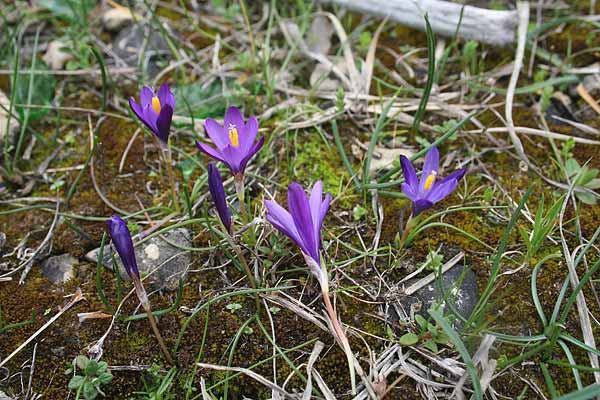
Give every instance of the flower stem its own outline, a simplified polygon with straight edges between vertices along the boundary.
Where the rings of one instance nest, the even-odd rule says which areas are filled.
[[[350,373],[352,392],[354,396],[356,393],[356,382],[354,366],[354,357],[346,335],[341,326],[330,299],[328,289],[324,287],[322,289],[322,294],[327,312],[331,321],[333,328],[342,348],[346,354],[348,362]]]
[[[245,202],[245,188],[244,184],[243,175],[235,175],[234,180],[235,187],[236,193],[240,206],[240,210],[243,222],[246,226],[249,222],[249,220]]]
[[[236,193],[240,206],[240,210],[242,221],[244,225],[249,225],[251,221],[248,214],[245,201],[245,193],[244,176],[240,174],[236,174],[234,177],[234,182]],[[252,227],[248,227],[249,233],[249,242],[252,246],[255,242],[256,244],[256,239],[254,230]]]
[[[159,330],[154,316],[152,313],[151,307],[144,288],[140,280],[134,280],[134,282],[136,293],[141,302],[144,309],[148,317],[149,322],[151,326],[156,337],[160,347],[168,363],[172,365],[175,365],[174,361],[165,345],[162,337]]]
[[[172,153],[169,145],[163,147],[164,158],[170,183],[171,193],[172,200],[176,211],[179,215],[180,211],[179,204],[177,200],[176,191],[176,183],[175,176],[172,165]]]
[[[414,220],[413,215],[411,212],[411,214],[405,225],[402,235],[400,239],[399,247],[401,250],[404,246],[407,238],[414,225],[415,219]]]

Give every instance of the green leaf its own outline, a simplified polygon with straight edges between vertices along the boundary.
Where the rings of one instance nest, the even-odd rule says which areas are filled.
[[[98,391],[95,385],[90,382],[85,382],[83,386],[83,391],[84,397],[88,400],[92,400],[96,398],[98,394]]]
[[[101,384],[107,384],[111,382],[113,378],[112,374],[106,372],[99,375],[98,379]]]
[[[581,168],[576,160],[572,158],[571,158],[567,160],[565,164],[565,168],[569,177],[571,177],[575,176],[579,172]]]
[[[88,357],[84,355],[78,355],[75,359],[75,363],[78,369],[84,370],[87,366],[89,362],[90,361]]]
[[[56,81],[52,75],[40,74],[34,74],[22,73],[16,83],[16,108],[22,120],[27,109],[29,114],[29,121],[38,120],[47,115],[50,110],[49,108],[43,108],[43,106],[50,106],[55,94],[55,89]],[[35,70],[48,70],[47,64],[40,60],[35,60]],[[42,106],[42,108],[35,107],[31,108],[22,106]],[[30,91],[31,89],[31,101],[28,102]]]
[[[592,179],[590,182],[586,183],[585,187],[593,190],[600,189],[600,179],[595,178],[597,179]]]
[[[419,339],[419,337],[415,334],[411,332],[409,332],[401,337],[399,341],[401,345],[409,346],[418,343]]]
[[[68,384],[68,388],[71,390],[77,390],[79,387],[83,385],[85,381],[85,377],[78,375],[74,375],[70,380]]]
[[[435,341],[431,340],[429,340],[423,344],[423,346],[431,351],[431,352],[436,353],[440,350],[439,349]]]
[[[427,322],[424,317],[419,314],[416,314],[415,316],[415,320],[417,323],[423,330],[427,328]]]
[[[590,205],[595,205],[597,201],[595,196],[593,194],[585,192],[577,192],[575,194],[577,198],[578,199],[585,204]]]
[[[99,367],[98,362],[94,360],[90,360],[87,365],[85,369],[85,373],[88,377],[95,376],[97,373],[99,369]]]

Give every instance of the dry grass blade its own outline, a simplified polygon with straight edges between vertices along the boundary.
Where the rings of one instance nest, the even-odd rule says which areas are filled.
[[[202,368],[211,369],[219,371],[225,371],[236,372],[241,373],[255,380],[266,387],[277,392],[282,395],[287,399],[298,400],[300,396],[293,394],[289,393],[282,388],[260,375],[250,370],[245,368],[233,367],[229,367],[212,364],[202,363],[197,363],[196,366]]]

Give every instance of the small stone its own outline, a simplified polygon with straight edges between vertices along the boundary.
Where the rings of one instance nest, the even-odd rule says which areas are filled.
[[[102,17],[102,21],[104,29],[111,32],[118,32],[127,25],[133,23],[133,16],[131,11],[127,9],[123,8],[111,8],[104,13]]]
[[[43,58],[44,62],[48,65],[50,69],[57,70],[61,70],[65,65],[67,61],[73,59],[73,55],[62,50],[67,46],[64,42],[57,40],[53,40],[48,44],[46,52]]]
[[[144,251],[149,260],[155,260],[159,259],[160,255],[160,250],[158,246],[153,243],[145,247]]]
[[[4,394],[6,393],[0,390],[0,400],[13,400],[13,398],[8,396],[8,395]]]
[[[442,284],[443,290],[439,289],[439,279],[423,287],[410,296],[405,296],[400,298],[397,307],[390,307],[390,310],[395,310],[391,316],[394,321],[398,319],[397,311],[401,312],[400,320],[408,320],[411,315],[411,309],[414,314],[420,314],[425,317],[429,317],[428,310],[435,303],[441,304],[445,314],[450,313],[450,309],[444,302],[444,295],[456,311],[465,319],[469,318],[479,298],[476,276],[474,272],[466,266],[458,264],[442,275]],[[462,322],[457,318],[453,323],[454,328],[458,328],[462,327]],[[418,280],[410,280],[404,283],[405,288]]]
[[[43,275],[54,284],[61,284],[66,282],[75,276],[74,268],[78,263],[78,259],[69,254],[61,255],[50,257],[41,263]]]
[[[140,48],[145,48],[143,63],[149,77],[153,77],[163,68],[159,66],[159,62],[169,60],[171,56],[171,51],[166,40],[159,30],[151,30],[148,34],[144,26],[137,24],[128,26],[121,31],[114,40],[112,46],[116,56],[122,60],[130,67],[139,67]],[[167,25],[165,29],[169,30]]]
[[[20,125],[17,119],[13,116],[10,120],[10,125],[8,128],[8,135],[7,134],[8,111],[10,108],[10,103],[9,99],[4,92],[0,91],[0,143],[4,143],[4,139],[8,136],[9,138],[10,143],[13,143],[17,133],[20,129]]]
[[[178,288],[180,278],[185,279],[191,260],[190,253],[182,248],[191,247],[191,232],[184,228],[178,228],[158,236],[153,237],[142,244],[135,247],[136,257],[140,274],[144,276],[151,273],[149,280],[153,288],[159,290],[165,288],[169,290],[174,290]],[[106,268],[113,270],[112,257],[112,246],[105,246],[103,260]],[[119,271],[124,280],[130,280],[118,255],[114,253]],[[99,248],[87,253],[86,258],[92,262],[97,263]]]

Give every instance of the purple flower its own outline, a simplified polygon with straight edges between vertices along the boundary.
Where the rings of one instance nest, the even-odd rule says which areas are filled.
[[[129,276],[133,281],[137,282],[140,277],[135,255],[135,252],[130,232],[125,221],[116,215],[114,215],[107,221],[112,242],[118,253],[122,261],[126,271]]]
[[[210,162],[208,168],[208,184],[210,193],[220,218],[229,233],[231,234],[231,213],[227,204],[222,178],[219,171],[214,162]]]
[[[288,202],[289,212],[274,201],[265,200],[265,205],[268,212],[266,218],[272,225],[287,236],[299,246],[312,271],[322,283],[327,281],[321,268],[320,255],[321,227],[332,197],[328,192],[323,200],[323,190],[321,181],[317,181],[314,185],[309,198],[300,184],[293,182],[288,186]]]
[[[175,106],[175,98],[168,84],[163,83],[160,87],[157,93],[151,88],[145,85],[140,92],[140,99],[141,107],[132,96],[129,101],[130,106],[132,110],[136,115],[140,121],[144,123],[162,142],[166,144],[169,137],[172,118]]]
[[[439,153],[437,147],[433,146],[426,155],[421,177],[418,179],[414,168],[409,159],[404,156],[400,156],[400,161],[405,181],[402,185],[402,190],[407,197],[413,202],[413,217],[424,211],[450,194],[456,189],[458,182],[465,174],[466,168],[459,169],[441,180],[436,181],[439,171]]]
[[[199,149],[212,158],[225,163],[236,177],[242,176],[249,160],[260,150],[264,143],[264,136],[255,142],[258,131],[258,121],[255,116],[251,116],[246,123],[243,116],[237,107],[229,107],[226,112],[223,126],[211,118],[206,119],[205,124],[206,133],[215,145],[216,149],[204,143],[196,142]]]

